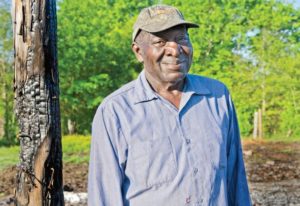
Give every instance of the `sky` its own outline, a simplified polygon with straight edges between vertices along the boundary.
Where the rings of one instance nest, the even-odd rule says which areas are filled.
[[[283,2],[292,3],[294,4],[295,8],[299,9],[300,7],[300,0],[283,0]]]

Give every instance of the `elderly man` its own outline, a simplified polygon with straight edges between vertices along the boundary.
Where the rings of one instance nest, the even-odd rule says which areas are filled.
[[[138,60],[143,64],[144,69],[136,80],[127,84],[107,97],[99,107],[94,118],[92,130],[92,140],[89,173],[88,190],[88,201],[90,206],[189,206],[203,205],[222,206],[251,206],[242,153],[238,125],[234,108],[227,88],[218,81],[204,77],[188,74],[192,62],[193,48],[188,35],[188,29],[199,26],[193,23],[185,21],[182,15],[175,7],[160,5],[146,8],[142,10],[134,26],[132,49]]]

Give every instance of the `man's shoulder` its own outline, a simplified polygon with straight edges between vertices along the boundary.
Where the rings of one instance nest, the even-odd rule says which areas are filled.
[[[107,104],[111,104],[113,102],[117,102],[123,100],[131,101],[129,100],[133,97],[135,85],[136,80],[130,81],[132,82],[127,83],[104,98],[100,106],[101,106],[105,107]]]
[[[222,82],[216,79],[199,75],[193,74],[189,74],[189,76],[188,76],[190,81],[194,83],[192,84],[196,87],[202,87],[206,88],[209,92],[209,93],[214,94],[228,93],[228,90],[225,84]]]
[[[203,83],[207,85],[211,85],[212,84],[218,86],[224,87],[225,85],[224,83],[216,79],[204,76],[203,76],[196,74],[189,74],[189,78],[194,81],[198,81]]]

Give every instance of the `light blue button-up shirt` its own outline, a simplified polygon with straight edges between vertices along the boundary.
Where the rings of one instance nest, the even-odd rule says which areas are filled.
[[[90,206],[196,206],[200,205],[225,206],[250,206],[251,202],[246,178],[239,132],[235,111],[227,88],[220,82],[209,78],[193,75],[187,75],[179,109],[153,91],[147,81],[142,71],[137,80],[129,83],[107,97],[99,107],[93,121],[88,187],[88,202]]]

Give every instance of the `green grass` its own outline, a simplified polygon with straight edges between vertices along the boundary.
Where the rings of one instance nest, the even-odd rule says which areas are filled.
[[[276,142],[291,143],[295,142],[296,143],[300,143],[300,136],[286,137],[281,136],[277,135],[279,136],[266,137],[261,139],[256,139],[259,140],[260,140],[268,142]],[[251,137],[243,137],[243,140],[255,140]]]
[[[17,164],[19,160],[19,146],[14,146],[10,147],[0,147],[0,170],[1,170],[9,166]]]
[[[277,135],[279,136],[266,137],[265,140],[267,141],[280,142],[284,142],[289,143],[296,142],[300,143],[300,136],[285,137],[281,136]]]
[[[79,163],[88,162],[89,160],[90,140],[90,136],[74,135],[72,136],[64,136],[62,139],[63,155],[63,159],[64,163]],[[0,147],[0,170],[1,170],[10,166],[16,165],[19,161],[19,146],[14,146],[10,147]]]
[[[64,163],[81,163],[88,162],[89,160],[90,140],[90,136],[76,135],[70,136],[64,136],[62,139],[63,155],[63,159]],[[19,160],[19,146],[13,146],[11,147],[0,147],[0,170],[13,165],[17,164]],[[262,139],[265,141],[277,141],[289,143],[296,142],[300,143],[300,137],[282,138],[278,137],[266,138]],[[242,138],[246,140],[251,140],[251,137]]]
[[[67,163],[69,162],[74,163],[78,163],[87,162],[89,161],[90,141],[90,136],[82,136],[76,135],[78,136],[65,136],[62,138],[63,152],[63,161]]]

